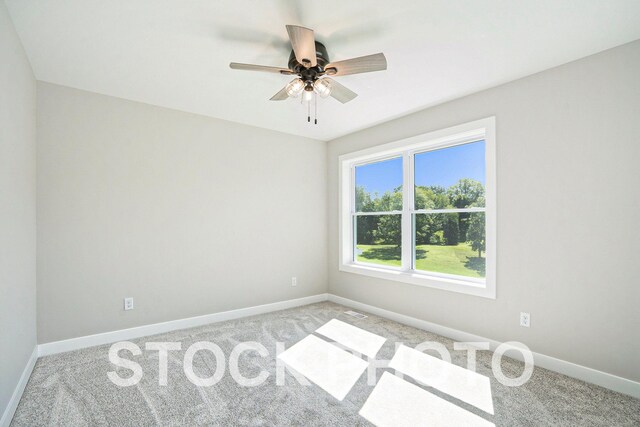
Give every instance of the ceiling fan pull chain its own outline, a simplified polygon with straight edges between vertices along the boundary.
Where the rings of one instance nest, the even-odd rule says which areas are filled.
[[[310,122],[310,101],[307,101],[308,111],[308,122]]]
[[[316,126],[318,122],[317,119],[317,108],[318,110],[317,97],[315,93],[314,94],[314,123]]]

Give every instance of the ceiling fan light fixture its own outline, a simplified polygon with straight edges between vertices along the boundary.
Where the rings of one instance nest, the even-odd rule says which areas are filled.
[[[332,87],[331,82],[325,79],[319,79],[314,82],[313,87],[314,85],[314,90],[321,98],[325,98],[331,95]]]
[[[295,98],[296,97],[304,90],[305,86],[305,84],[303,80],[298,78],[291,81],[286,87],[286,91],[289,97]]]
[[[303,95],[303,100],[307,102],[310,102],[313,98],[314,91],[313,87],[309,86],[310,87],[305,88]]]

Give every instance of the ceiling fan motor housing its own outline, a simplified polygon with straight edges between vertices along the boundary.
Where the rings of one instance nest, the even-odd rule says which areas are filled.
[[[295,52],[292,49],[289,59],[288,65],[289,69],[300,75],[305,82],[311,81],[312,82],[318,78],[318,74],[324,73],[324,67],[330,62],[326,48],[322,43],[315,41],[316,58],[317,66],[308,68],[296,60]]]

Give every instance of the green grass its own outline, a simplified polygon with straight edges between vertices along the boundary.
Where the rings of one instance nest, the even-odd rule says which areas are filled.
[[[358,249],[362,250],[362,254],[357,255],[357,261],[362,262],[380,264],[401,267],[401,249],[394,245],[357,245]]]
[[[480,278],[485,276],[485,256],[479,257],[477,252],[472,250],[469,243],[461,243],[455,246],[437,245],[417,245],[416,250],[416,269],[421,270]],[[357,245],[358,249],[363,252],[357,256],[357,261],[399,267],[401,263],[401,249],[394,245]]]

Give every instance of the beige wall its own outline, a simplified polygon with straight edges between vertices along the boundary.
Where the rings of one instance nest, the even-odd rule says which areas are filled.
[[[638,327],[640,322],[640,158],[640,41],[364,130],[329,142],[329,289],[333,294],[500,341],[517,340],[526,343],[534,351],[635,380],[640,380]],[[338,271],[338,155],[494,115],[497,121],[497,164],[498,218],[497,299],[493,300],[372,278]],[[519,327],[519,311],[531,312],[531,329]]]
[[[38,328],[40,343],[324,293],[327,287],[326,204],[326,143],[39,82],[38,87]],[[123,297],[134,297],[135,310],[123,311]],[[298,287],[291,287],[291,276],[298,277]]]
[[[0,354],[0,416],[1,418],[36,345],[36,152],[36,84],[30,65],[10,19],[4,2],[0,0]]]

